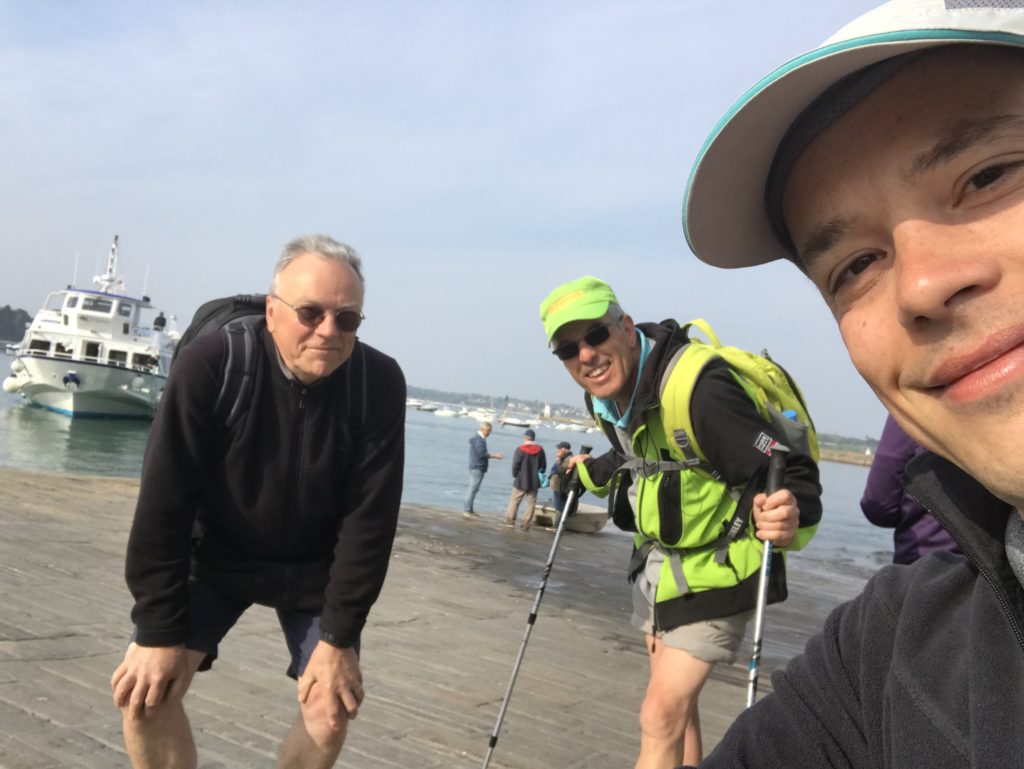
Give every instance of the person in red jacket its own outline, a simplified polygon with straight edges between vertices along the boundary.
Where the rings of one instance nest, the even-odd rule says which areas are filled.
[[[510,527],[514,527],[520,503],[525,496],[526,504],[521,526],[523,531],[528,531],[532,523],[540,481],[539,473],[547,468],[544,450],[535,440],[535,432],[531,429],[527,429],[524,434],[524,441],[515,451],[512,464],[513,486],[503,525]]]

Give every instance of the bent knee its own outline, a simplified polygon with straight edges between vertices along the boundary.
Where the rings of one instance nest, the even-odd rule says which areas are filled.
[[[696,699],[688,699],[661,693],[648,691],[641,706],[639,721],[642,733],[660,738],[674,738],[682,735],[687,721],[697,705]]]
[[[349,718],[347,713],[341,703],[337,703],[337,709],[332,712],[328,707],[328,702],[326,698],[319,695],[319,687],[315,686],[306,703],[300,705],[301,718],[309,735],[318,746],[324,747],[332,745],[343,739],[346,735]]]

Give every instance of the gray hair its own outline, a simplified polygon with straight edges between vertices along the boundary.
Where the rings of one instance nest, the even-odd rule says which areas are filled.
[[[614,302],[610,302],[606,311],[606,315],[611,323],[621,323],[625,316],[625,313],[621,307],[621,306]]]
[[[311,254],[349,266],[355,273],[359,279],[361,284],[365,285],[365,281],[361,271],[361,260],[355,249],[324,234],[315,234],[296,238],[287,244],[281,254],[275,266],[271,290],[273,294],[279,274],[298,257],[304,254]]]
[[[489,421],[484,421],[480,423],[481,430],[482,429],[492,429],[492,425]]]

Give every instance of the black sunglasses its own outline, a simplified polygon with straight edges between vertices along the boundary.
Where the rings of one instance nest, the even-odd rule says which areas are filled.
[[[294,311],[300,323],[310,328],[315,328],[319,326],[327,314],[333,315],[335,326],[340,330],[346,332],[353,332],[357,330],[365,316],[360,312],[353,310],[345,309],[330,311],[315,305],[294,306],[276,295],[272,295],[276,300],[280,301]]]
[[[566,342],[553,349],[552,352],[559,360],[564,361],[574,358],[579,355],[579,342],[584,341],[589,347],[595,347],[605,342],[610,336],[610,330],[611,322],[591,328],[580,340],[570,342]]]

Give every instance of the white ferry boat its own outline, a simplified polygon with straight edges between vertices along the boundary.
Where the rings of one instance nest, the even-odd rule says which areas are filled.
[[[94,277],[95,290],[71,287],[49,294],[43,307],[35,316],[14,354],[10,374],[3,382],[3,391],[19,394],[36,405],[70,416],[125,417],[151,418],[159,401],[179,335],[174,328],[174,317],[169,320],[144,296],[137,298],[124,295],[124,281],[117,274],[118,239],[116,235],[110,249],[104,274]]]

